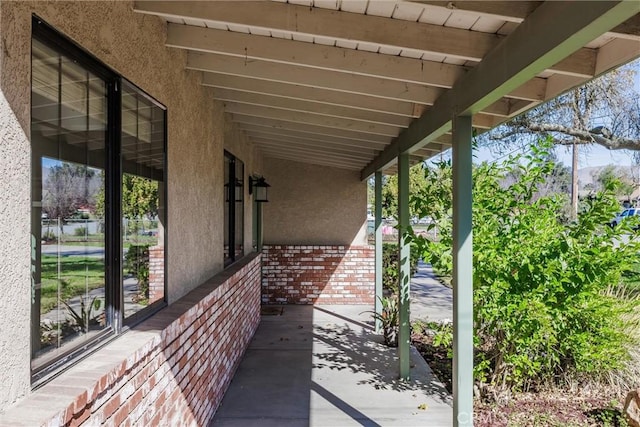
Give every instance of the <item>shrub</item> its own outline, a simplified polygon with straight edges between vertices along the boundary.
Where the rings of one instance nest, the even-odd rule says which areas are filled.
[[[542,196],[536,192],[554,168],[545,149],[549,146],[543,143],[540,149],[533,148],[533,155],[509,160],[502,165],[482,164],[474,169],[473,237],[474,241],[474,319],[476,354],[475,371],[477,380],[518,390],[533,389],[551,380],[591,378],[622,368],[628,362],[635,338],[624,332],[633,310],[638,310],[638,300],[623,298],[607,290],[620,284],[623,272],[630,270],[638,252],[637,232],[631,223],[612,229],[605,225],[619,208],[611,187],[586,203],[577,221],[567,224],[561,220],[565,199],[558,195]],[[424,257],[445,275],[451,273],[451,186],[445,191],[427,188],[422,195],[411,199],[423,216],[431,216],[440,222],[441,238],[437,243],[420,236],[413,237]],[[438,174],[450,177],[450,164],[444,163],[435,168]],[[504,179],[510,175],[519,178],[510,182]],[[630,233],[632,238],[622,239],[622,233]]]
[[[87,235],[87,231],[88,231],[87,227],[78,227],[74,229],[74,235],[83,237]]]
[[[394,295],[398,293],[398,245],[391,243],[383,243],[383,250],[382,261],[383,267],[383,288]],[[417,272],[417,265],[419,257],[419,253],[418,249],[415,245],[411,245],[410,267],[412,274]]]
[[[125,269],[138,280],[138,289],[141,297],[148,298],[149,284],[149,245],[131,245],[128,250],[125,256],[124,265]]]

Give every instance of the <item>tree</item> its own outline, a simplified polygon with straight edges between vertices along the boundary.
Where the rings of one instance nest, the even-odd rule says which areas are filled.
[[[140,219],[146,217],[156,217],[158,212],[158,182],[138,176],[129,174],[123,174],[122,197],[123,202],[122,207],[122,216],[128,219]]]
[[[566,145],[581,144],[599,144],[611,150],[625,149],[640,150],[640,89],[635,81],[640,65],[640,60],[610,72],[529,111],[519,116],[488,133],[486,142],[497,141],[504,143],[528,143],[543,136],[551,136],[556,144]]]
[[[397,175],[393,175],[384,178],[382,190],[382,213],[383,217],[396,217],[398,212],[398,179]],[[423,173],[424,163],[415,165],[409,169],[409,180],[410,194],[414,194],[421,191],[427,185],[424,172]],[[410,216],[414,216],[417,214],[414,211],[410,209]]]
[[[521,115],[489,132],[483,139],[489,143],[498,141],[502,144],[506,143],[527,144],[538,138],[549,136],[559,145],[569,145],[573,147],[573,156],[571,196],[572,218],[576,217],[578,206],[578,145],[598,144],[612,150],[625,149],[640,150],[640,89],[635,82],[637,71],[640,66],[640,61],[635,62],[612,71]]]
[[[91,207],[95,205],[97,188],[94,178],[96,174],[95,170],[83,165],[77,165],[65,162],[50,168],[48,174],[44,180],[43,187],[43,211],[51,218],[65,219],[73,215],[80,206],[87,206]]]
[[[540,190],[555,167],[547,152],[552,145],[543,143],[540,149],[534,145],[532,154],[507,160],[504,164],[484,163],[475,167],[473,173],[473,222],[474,250],[473,257],[475,372],[477,381],[499,388],[530,390],[555,382],[602,378],[611,373],[632,385],[637,379],[631,370],[638,364],[631,359],[633,350],[638,344],[635,331],[640,320],[640,299],[629,297],[619,290],[623,273],[633,271],[636,253],[640,250],[639,233],[633,221],[614,228],[608,227],[607,222],[619,208],[610,185],[588,201],[576,221],[567,223],[559,220],[565,201],[556,194],[541,195]],[[450,275],[452,268],[451,210],[452,206],[451,165],[446,162],[424,170],[428,178],[439,176],[448,178],[436,184],[431,178],[423,192],[412,198],[413,207],[419,214],[434,218],[441,231],[437,239],[410,233],[409,237],[427,261],[441,274]],[[621,234],[630,234],[631,238],[623,239]],[[508,178],[515,173],[518,180]]]

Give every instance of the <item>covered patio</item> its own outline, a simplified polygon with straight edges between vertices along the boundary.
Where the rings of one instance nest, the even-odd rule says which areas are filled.
[[[267,420],[274,425],[340,424],[373,425],[473,425],[472,137],[640,56],[640,3],[636,1],[446,1],[280,0],[260,1],[0,2],[3,47],[0,52],[1,175],[8,178],[0,196],[5,215],[0,218],[2,286],[9,298],[0,302],[0,314],[13,320],[0,327],[0,355],[10,368],[0,374],[0,425],[207,425],[240,425]],[[42,369],[46,374],[34,380],[34,342],[40,346],[39,302],[35,299],[42,242],[38,227],[42,220],[44,166],[36,146],[51,148],[52,159],[71,161],[62,154],[79,153],[79,163],[99,168],[108,177],[107,230],[101,240],[106,249],[101,272],[109,315],[101,323],[106,340],[79,345],[79,358],[64,355]],[[410,290],[409,243],[403,231],[409,226],[409,167],[451,148],[453,166],[453,394],[451,402],[410,347]],[[128,319],[122,312],[122,176],[129,161],[154,162],[163,177],[158,203],[166,218],[152,275],[164,292],[141,319]],[[400,340],[398,351],[380,346],[364,310],[382,310],[376,298],[382,295],[382,175],[398,174]],[[366,234],[367,180],[375,178],[375,247],[369,246]],[[255,384],[253,372],[268,365],[268,351],[281,356],[267,383]],[[128,112],[121,85],[137,96],[135,126],[123,118]],[[252,392],[247,400],[232,386],[223,405],[219,406],[244,353],[246,362],[233,382]],[[257,202],[252,184],[261,179],[269,181],[269,204]],[[261,395],[284,393],[278,407],[264,408]],[[278,316],[260,316],[260,305],[285,310]],[[289,399],[300,399],[286,421],[277,408],[291,408]],[[146,101],[152,101],[157,114],[144,116]],[[285,361],[287,357],[303,359],[302,369]],[[127,139],[140,146],[128,151]],[[340,388],[348,374],[351,387]],[[153,133],[158,146],[147,146]],[[69,101],[67,87],[77,88]]]
[[[362,181],[375,176],[376,296],[382,296],[381,275],[381,196],[382,174],[398,174],[400,318],[399,378],[410,380],[410,293],[409,244],[401,232],[409,226],[409,167],[452,147],[454,192],[453,209],[454,364],[453,401],[454,425],[473,425],[473,315],[471,186],[472,137],[618,66],[640,56],[640,4],[632,1],[575,2],[538,1],[510,2],[422,1],[418,2],[289,0],[285,2],[250,2],[241,8],[229,2],[203,3],[137,2],[135,11],[158,16],[167,21],[167,46],[185,50],[188,69],[202,71],[202,84],[214,88],[214,97],[224,101],[226,111],[267,156],[360,171]]]
[[[212,422],[211,426],[301,426],[452,426],[452,399],[446,389],[433,374],[420,354],[414,348],[410,354],[411,368],[411,380],[405,381],[398,379],[396,349],[385,346],[379,335],[375,334],[370,313],[364,311],[361,305],[289,305],[285,306],[267,306],[257,331]]]

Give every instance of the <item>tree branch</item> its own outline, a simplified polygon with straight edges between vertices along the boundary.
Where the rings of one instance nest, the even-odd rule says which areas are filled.
[[[636,139],[612,136],[608,138],[602,135],[594,134],[584,130],[553,124],[528,123],[526,127],[531,131],[538,132],[556,132],[571,136],[577,139],[581,144],[587,144],[596,143],[605,147],[611,150],[627,149],[632,150],[640,150],[640,139]],[[562,145],[570,145],[572,141],[558,141]]]

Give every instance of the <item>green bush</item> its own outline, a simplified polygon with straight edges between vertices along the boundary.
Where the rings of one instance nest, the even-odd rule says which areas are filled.
[[[85,237],[83,236],[87,235],[87,227],[78,227],[74,229],[74,235],[76,236],[80,236]]]
[[[552,380],[593,378],[624,367],[629,360],[634,338],[625,332],[634,309],[639,311],[638,300],[626,298],[610,290],[620,285],[622,274],[630,270],[638,252],[638,232],[631,223],[612,229],[606,225],[619,208],[611,188],[586,203],[577,221],[567,224],[560,219],[566,200],[560,195],[543,196],[538,191],[554,166],[545,150],[549,145],[543,144],[529,156],[511,159],[501,165],[483,163],[474,169],[473,239],[474,247],[474,319],[476,354],[475,371],[477,380],[517,390],[533,389]],[[451,274],[451,185],[446,190],[430,188],[411,200],[423,216],[430,216],[440,223],[441,239],[435,243],[422,236],[412,237],[425,258],[443,274]],[[424,173],[446,178],[440,182],[432,178],[433,187],[450,181],[450,163],[444,163]],[[630,239],[622,238],[623,233],[631,234]],[[516,180],[504,179],[516,175]]]
[[[383,288],[395,295],[398,293],[398,245],[393,243],[383,243],[383,253],[382,257],[383,271]],[[419,253],[418,249],[415,245],[411,245],[410,267],[412,274],[417,272],[417,265],[419,258]]]
[[[149,245],[131,245],[125,255],[124,266],[128,273],[133,275],[138,281],[138,289],[141,297],[148,298],[149,284]]]

